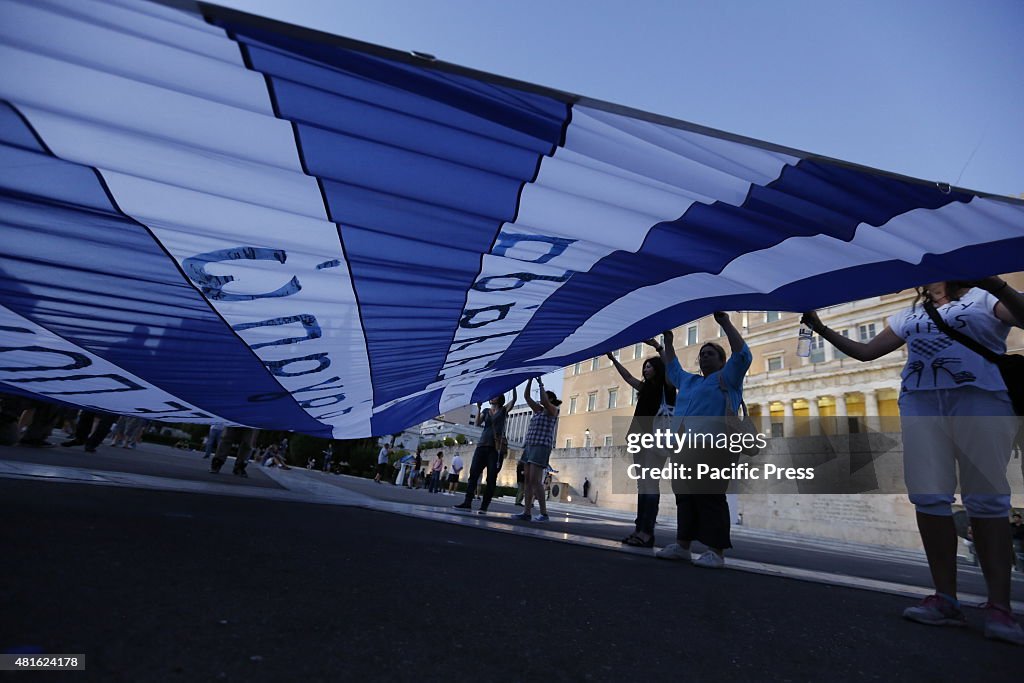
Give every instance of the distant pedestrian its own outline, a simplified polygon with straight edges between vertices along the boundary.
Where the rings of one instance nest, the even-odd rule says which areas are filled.
[[[86,410],[82,410],[79,416],[74,437],[61,443],[62,447],[71,447],[83,444],[85,452],[95,453],[97,448],[107,436],[116,418],[114,414],[96,413]],[[122,416],[122,420],[128,419]]]
[[[478,403],[477,408],[477,424],[483,426],[480,442],[474,452],[467,484],[465,499],[463,503],[453,506],[455,509],[472,510],[472,501],[480,478],[485,468],[487,472],[486,484],[483,488],[483,498],[478,514],[486,514],[496,486],[497,476],[501,463],[499,448],[504,437],[508,412],[515,403],[517,394],[513,388],[511,401],[506,406],[504,394],[491,398],[488,408],[481,411]]]
[[[378,456],[376,470],[376,474],[374,480],[377,483],[381,483],[382,478],[389,463],[390,445],[385,443],[380,450]]]
[[[546,497],[543,485],[544,472],[548,466],[557,428],[560,401],[553,392],[545,390],[542,380],[538,378],[540,403],[534,401],[531,395],[533,378],[526,383],[525,400],[533,412],[524,439],[524,449],[522,459],[524,466],[524,512],[512,515],[513,518],[538,522],[546,522],[550,519],[547,514]],[[539,514],[531,516],[534,498],[539,502]]]
[[[233,469],[233,474],[246,477],[246,467],[254,445],[255,436],[258,430],[241,427],[233,427],[226,430],[211,460],[210,467],[210,473],[218,474],[232,452],[235,457],[235,463]],[[282,469],[288,468],[282,465]]]
[[[582,488],[584,498],[589,500],[589,493],[591,484],[588,478],[585,478]]]
[[[327,448],[323,453],[324,457],[323,471],[329,473],[331,470],[333,458],[333,444],[329,444]]]
[[[212,453],[216,450],[226,426],[224,422],[217,421],[211,424],[207,440],[204,459],[210,458]]]
[[[124,433],[125,441],[122,447],[128,449],[135,449],[144,433],[149,421],[138,417],[127,418],[127,423],[124,428]]]
[[[463,459],[457,452],[453,459],[451,472],[448,478],[448,495],[455,495],[459,481],[461,473],[464,467]]]
[[[1024,520],[1021,513],[1014,513],[1012,517],[1011,526],[1011,534],[1014,551],[1014,557],[1016,569],[1021,572],[1024,572]]]
[[[525,494],[525,465],[521,457],[517,462],[516,472],[517,490],[517,494],[514,503],[514,505],[522,507]]]
[[[422,467],[423,463],[421,449],[417,447],[417,449],[413,463],[413,472],[414,476],[412,477],[407,485],[409,488],[413,488],[415,482],[418,477],[416,476]]]
[[[440,481],[443,463],[443,452],[440,451],[436,453],[435,458],[431,464],[430,478],[429,482],[429,492],[434,493],[440,490],[441,486],[441,482]]]

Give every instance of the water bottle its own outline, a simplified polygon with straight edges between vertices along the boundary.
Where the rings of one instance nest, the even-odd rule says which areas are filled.
[[[804,323],[801,323],[799,328],[798,335],[797,355],[801,357],[810,357],[811,349],[813,334],[813,330]]]

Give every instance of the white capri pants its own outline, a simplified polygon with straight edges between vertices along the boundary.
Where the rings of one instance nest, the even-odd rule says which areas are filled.
[[[971,387],[960,387],[955,389],[903,392],[899,399],[904,449],[904,475],[910,500],[919,512],[932,515],[951,516],[958,471],[963,503],[971,518],[1006,518],[1010,507],[1010,489],[1006,473],[1018,422],[1007,393],[987,391]]]

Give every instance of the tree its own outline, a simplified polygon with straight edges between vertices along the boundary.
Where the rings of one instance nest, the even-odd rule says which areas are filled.
[[[456,441],[450,437],[445,437],[443,441],[445,447],[451,447],[456,445]]]
[[[455,436],[455,442],[460,445],[464,445],[468,442],[467,441],[466,437],[462,434],[460,433]]]

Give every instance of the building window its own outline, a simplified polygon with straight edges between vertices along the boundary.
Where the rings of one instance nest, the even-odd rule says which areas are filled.
[[[767,371],[769,372],[783,370],[783,358],[782,354],[777,356],[771,357],[766,359],[766,363]]]
[[[638,395],[638,390],[634,388],[633,388],[631,393],[630,404],[631,406],[635,406],[637,401]]]
[[[600,357],[596,357],[592,359],[591,364],[591,370],[598,370],[600,366]]]
[[[608,390],[608,409],[613,409],[617,407],[617,388],[613,388]]]
[[[858,334],[860,342],[868,342],[876,336],[876,327],[875,323],[869,323],[869,324],[858,325]]]
[[[592,446],[592,439],[590,435],[586,435],[584,439],[584,448],[588,448]]]
[[[844,353],[836,347],[833,346],[833,355],[834,359],[842,359],[847,357],[845,353]],[[843,330],[838,332],[844,337],[849,338],[850,335],[849,330]]]
[[[577,398],[578,397],[574,396],[570,398],[568,414],[572,415],[577,412]]]
[[[568,449],[573,447],[573,442],[572,438],[566,438],[565,441],[565,445],[564,447]]]
[[[593,392],[588,394],[587,403],[587,411],[590,412],[595,411],[596,409],[597,392]]]
[[[820,363],[825,361],[825,344],[823,338],[816,334],[812,336],[811,343],[810,361],[813,363]]]
[[[613,445],[613,437],[607,434],[604,438],[604,446],[609,447]]]
[[[573,375],[579,375],[581,371],[581,363],[578,362],[574,364],[573,369]]]
[[[613,357],[617,360],[620,360],[620,350],[616,350],[612,352]]]
[[[643,349],[644,345],[641,341],[641,343],[636,343],[633,348],[633,358],[638,359],[642,358],[643,354]]]
[[[689,346],[696,345],[698,341],[698,329],[696,325],[692,325],[687,328],[687,332],[686,345]]]
[[[765,322],[769,323],[777,321],[780,319],[780,311],[765,311]]]

